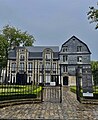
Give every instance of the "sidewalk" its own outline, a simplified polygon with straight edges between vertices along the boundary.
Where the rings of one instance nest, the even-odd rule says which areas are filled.
[[[62,103],[46,102],[41,103],[37,104],[27,104],[17,105],[1,108],[0,109],[0,119],[57,119],[74,120],[98,120],[98,105],[88,105],[82,104],[77,101],[75,97],[75,94],[72,93],[65,88],[63,88],[63,101]]]

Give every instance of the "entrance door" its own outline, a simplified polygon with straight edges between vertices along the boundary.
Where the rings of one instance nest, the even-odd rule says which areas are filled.
[[[16,78],[16,84],[20,85],[24,85],[27,84],[27,74],[23,73],[25,74],[21,74],[17,73]]]
[[[68,77],[66,76],[64,77],[63,78],[63,85],[68,85]]]

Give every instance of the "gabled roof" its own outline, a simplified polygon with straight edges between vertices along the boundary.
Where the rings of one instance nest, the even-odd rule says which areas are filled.
[[[80,42],[86,46],[90,54],[91,54],[91,53],[87,45],[82,41],[75,36],[73,36],[65,42],[63,43],[61,48],[67,43],[71,40],[74,39],[78,40]]]

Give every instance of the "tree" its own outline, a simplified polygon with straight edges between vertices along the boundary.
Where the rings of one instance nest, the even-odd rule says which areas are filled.
[[[26,46],[32,46],[35,40],[33,36],[34,35],[30,35],[26,32],[28,31],[23,32],[20,30],[12,26],[6,25],[8,26],[4,26],[3,29],[2,31],[1,29],[0,38],[0,65],[1,67],[5,67],[7,64],[7,62],[8,54],[10,50],[15,48],[17,46],[21,46],[19,45]]]
[[[98,61],[91,61],[92,71],[94,83],[94,85],[98,85]]]
[[[5,38],[0,35],[0,68],[5,66],[6,60],[6,49],[8,46],[7,41],[4,39]]]
[[[92,20],[89,22],[91,23],[95,22],[96,24],[95,30],[96,29],[98,29],[98,9],[94,7],[89,7],[90,11],[87,13],[88,17],[88,19]],[[98,3],[97,4],[98,6]]]

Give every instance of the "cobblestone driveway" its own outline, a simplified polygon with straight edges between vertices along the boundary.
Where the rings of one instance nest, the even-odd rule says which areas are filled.
[[[73,94],[70,92],[66,90],[68,89],[64,88],[63,93],[63,101],[62,103],[52,102],[54,103],[50,102],[45,102],[38,104],[27,104],[17,105],[1,108],[0,109],[0,119],[60,119],[73,120],[77,119],[75,120],[98,120],[98,105],[88,105],[80,104],[75,98],[74,94]]]

